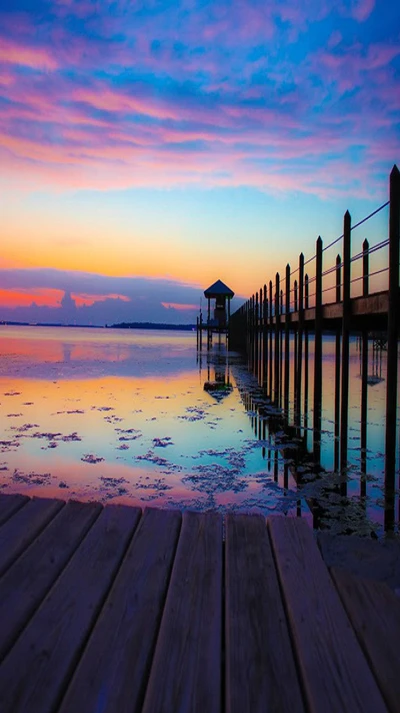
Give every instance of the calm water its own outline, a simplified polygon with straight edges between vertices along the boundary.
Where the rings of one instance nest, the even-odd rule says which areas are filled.
[[[259,417],[262,395],[237,354],[228,354],[216,345],[210,355],[197,356],[195,333],[1,326],[0,331],[0,487],[3,492],[20,492],[28,494],[176,507],[234,509],[297,513],[311,519],[308,504],[312,498],[323,498],[331,515],[322,524],[340,531],[351,529],[368,534],[374,529],[381,534],[383,519],[384,380],[385,364],[378,364],[382,380],[371,386],[368,404],[368,466],[366,494],[360,497],[359,399],[358,354],[353,343],[350,416],[350,466],[346,502],[338,498],[332,473],[333,445],[333,359],[329,338],[324,347],[324,389],[322,430],[324,478],[334,486],[322,493],[320,483],[308,482],[299,491],[292,476],[292,453],[296,451],[296,442],[289,443],[280,429],[268,427],[273,409],[266,403]]]

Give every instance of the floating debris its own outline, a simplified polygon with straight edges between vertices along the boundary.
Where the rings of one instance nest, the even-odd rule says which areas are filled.
[[[96,464],[105,460],[104,457],[95,456],[94,454],[85,454],[81,457],[81,461],[86,462],[84,463]]]

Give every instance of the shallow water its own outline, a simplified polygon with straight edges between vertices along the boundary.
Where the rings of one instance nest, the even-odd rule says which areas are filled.
[[[381,416],[382,396],[379,383],[369,404],[370,440],[368,444],[370,460],[366,495],[360,501],[357,483],[358,446],[354,432],[354,451],[346,505],[337,496],[333,475],[329,472],[332,448],[332,399],[325,398],[322,427],[324,482],[333,481],[333,488],[321,491],[321,482],[305,476],[299,489],[292,475],[295,459],[300,472],[307,471],[299,460],[298,443],[283,432],[276,417],[276,410],[266,401],[239,356],[215,345],[211,353],[196,354],[196,334],[185,332],[1,326],[0,331],[0,487],[3,492],[18,492],[36,495],[173,507],[291,513],[311,518],[309,504],[318,497],[332,514],[321,523],[338,531],[383,532]],[[329,343],[324,354],[325,388],[331,393]],[[350,415],[356,407],[358,383],[354,375]],[[349,427],[358,431],[354,418]]]

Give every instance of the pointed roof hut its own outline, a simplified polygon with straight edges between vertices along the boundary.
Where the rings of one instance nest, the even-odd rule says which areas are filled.
[[[210,299],[220,297],[225,297],[229,299],[232,299],[235,293],[226,285],[220,280],[218,280],[203,292],[205,297]]]
[[[214,327],[220,330],[226,330],[230,315],[230,301],[234,296],[234,292],[220,280],[218,280],[203,292],[208,301],[208,316],[207,323],[210,327]],[[210,299],[215,299],[214,317],[212,321],[210,318]],[[226,310],[226,302],[228,306],[228,310]]]

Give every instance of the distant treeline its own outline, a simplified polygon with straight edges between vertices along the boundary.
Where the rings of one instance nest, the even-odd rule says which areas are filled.
[[[141,329],[164,330],[178,330],[191,331],[197,327],[193,324],[185,324],[181,325],[160,323],[144,322],[136,322],[128,323],[124,322],[110,325],[106,325],[107,328],[132,329]]]

